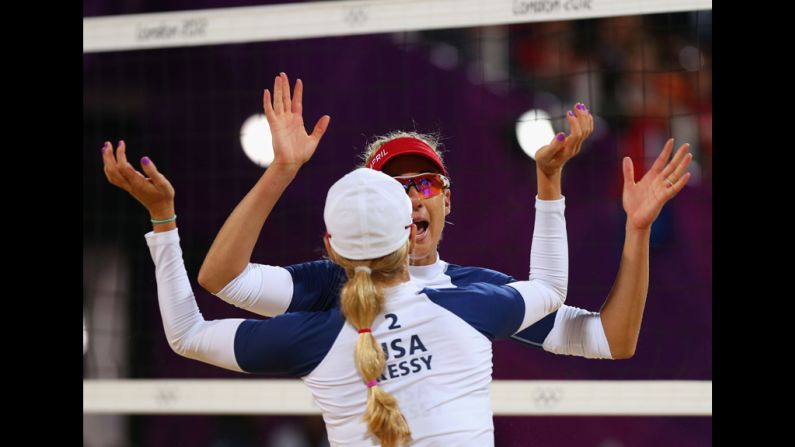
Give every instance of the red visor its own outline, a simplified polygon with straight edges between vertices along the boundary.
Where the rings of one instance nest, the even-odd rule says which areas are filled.
[[[367,163],[367,167],[376,170],[381,171],[384,165],[389,161],[398,156],[409,155],[418,155],[427,159],[437,166],[446,177],[448,174],[439,157],[431,147],[419,139],[408,137],[393,139],[382,145],[370,158]]]

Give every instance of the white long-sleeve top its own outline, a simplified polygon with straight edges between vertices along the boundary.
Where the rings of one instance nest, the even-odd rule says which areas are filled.
[[[423,288],[411,281],[385,290],[385,306],[372,325],[373,335],[383,346],[387,359],[378,385],[395,396],[412,431],[414,446],[452,445],[487,446],[494,444],[489,386],[492,373],[491,340],[510,337],[557,310],[565,298],[567,278],[567,251],[563,203],[550,204],[544,219],[537,219],[532,256],[537,265],[531,271],[529,280],[500,285],[481,282],[459,287]],[[198,309],[183,263],[177,230],[147,234],[146,238],[156,269],[158,296],[165,331],[171,347],[181,355],[236,371],[289,374],[301,378],[307,384],[323,414],[332,446],[376,446],[361,419],[366,406],[367,388],[355,367],[353,353],[358,334],[345,320],[337,305],[326,310],[290,312],[267,320],[230,319],[205,321]]]

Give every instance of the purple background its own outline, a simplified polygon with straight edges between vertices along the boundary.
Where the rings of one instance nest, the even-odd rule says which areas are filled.
[[[238,138],[241,122],[261,109],[261,94],[280,70],[305,83],[304,117],[310,129],[323,113],[332,115],[331,125],[318,150],[285,193],[266,224],[252,259],[281,266],[320,257],[323,207],[327,187],[357,164],[359,152],[372,137],[398,128],[441,133],[452,180],[452,211],[440,250],[443,259],[457,264],[489,267],[520,278],[527,276],[535,189],[534,163],[519,150],[512,131],[517,116],[545,100],[540,90],[555,92],[570,108],[576,100],[593,106],[590,97],[574,97],[568,81],[574,72],[564,61],[569,56],[587,62],[592,91],[602,89],[602,100],[593,107],[605,130],[591,138],[580,155],[567,165],[564,176],[570,255],[569,305],[598,311],[617,273],[625,217],[620,204],[621,157],[632,154],[638,178],[662,145],[657,135],[670,136],[670,115],[689,115],[699,124],[698,141],[693,141],[700,176],[664,209],[653,230],[650,287],[637,353],[630,361],[600,361],[557,356],[507,341],[494,344],[494,379],[712,380],[712,304],[711,69],[709,63],[696,74],[684,71],[673,56],[681,41],[700,47],[709,58],[711,25],[702,12],[694,29],[692,14],[659,15],[641,20],[642,29],[615,19],[510,26],[511,72],[498,86],[484,80],[483,70],[468,53],[482,37],[479,29],[423,33],[415,44],[400,36],[377,35],[84,55],[84,244],[122,244],[131,260],[130,318],[132,378],[192,378],[241,376],[176,356],[167,346],[155,300],[154,275],[143,235],[148,229],[146,212],[124,193],[108,184],[102,173],[99,149],[103,141],[125,139],[131,161],[148,154],[174,185],[185,261],[205,318],[251,317],[203,291],[194,280],[206,251],[229,212],[263,172],[243,155]],[[711,418],[615,417],[495,417],[497,446],[544,445],[569,446],[699,446],[711,444]],[[208,445],[223,438],[232,445],[266,444],[274,426],[296,423],[315,438],[324,438],[320,417],[133,417],[132,445]],[[628,26],[637,38],[658,48],[661,63],[640,78],[643,93],[653,89],[638,111],[622,102],[623,87],[635,76],[630,63],[616,63],[607,54],[621,46],[600,31],[611,26]],[[247,5],[255,2],[122,2],[84,1],[84,16]],[[455,69],[441,69],[430,61],[434,45],[444,41],[461,49],[462,61]],[[552,57],[560,63],[554,67],[542,65]],[[668,80],[655,84],[655,75]]]

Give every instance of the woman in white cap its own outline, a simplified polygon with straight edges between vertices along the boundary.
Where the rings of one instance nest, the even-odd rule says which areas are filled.
[[[384,173],[366,168],[357,169],[336,182],[328,191],[324,212],[327,233],[323,239],[331,260],[343,268],[348,278],[340,293],[340,306],[325,311],[288,313],[268,320],[225,319],[206,322],[199,311],[183,264],[176,223],[173,187],[146,156],[140,161],[146,177],[127,163],[125,144],[120,143],[116,155],[108,142],[102,149],[105,173],[111,183],[129,192],[148,209],[155,230],[145,235],[156,269],[159,305],[168,342],[177,354],[235,371],[258,373],[279,373],[302,378],[322,411],[331,446],[424,445],[490,446],[494,444],[492,414],[489,390],[492,375],[491,340],[512,336],[560,307],[566,296],[568,261],[563,199],[539,202],[531,256],[534,260],[529,280],[500,286],[484,283],[449,289],[421,289],[408,277],[409,255],[417,230],[412,221],[412,203],[401,184]]]

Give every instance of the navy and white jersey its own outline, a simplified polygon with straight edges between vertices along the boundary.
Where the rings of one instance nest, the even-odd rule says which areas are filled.
[[[343,269],[326,259],[284,267],[272,266],[250,263],[242,273],[217,293],[218,297],[231,304],[264,316],[273,316],[291,312],[314,311],[325,311],[339,306],[339,292],[347,277]],[[511,339],[524,344],[557,354],[574,355],[589,358],[612,358],[599,314],[563,304],[560,309],[515,335]],[[510,276],[490,269],[475,267],[464,267],[442,261],[437,252],[437,262],[427,266],[410,266],[409,271],[413,281],[422,287],[442,289],[465,287],[471,284],[482,282],[497,285],[504,285],[518,280]],[[559,236],[564,205],[563,199],[559,201],[536,201],[536,228],[532,247],[538,251],[547,243],[560,243],[559,238],[550,240],[550,236]],[[531,260],[531,267],[544,270],[549,259],[543,255]]]
[[[542,280],[530,280],[501,285],[474,283],[464,287],[435,289],[422,288],[412,281],[385,290],[384,310],[373,322],[371,331],[386,353],[386,364],[378,384],[395,396],[412,432],[413,446],[489,446],[494,444],[492,414],[489,390],[492,373],[491,340],[509,337],[558,309],[565,298],[558,289]],[[291,312],[266,320],[229,319],[205,321],[198,309],[183,262],[177,229],[167,232],[146,234],[146,238],[155,265],[160,309],[166,334],[172,348],[181,355],[235,371],[284,374],[303,378],[323,414],[331,446],[373,446],[378,444],[368,433],[362,418],[366,407],[367,388],[354,364],[354,348],[359,335],[345,320],[337,305],[325,310]]]

